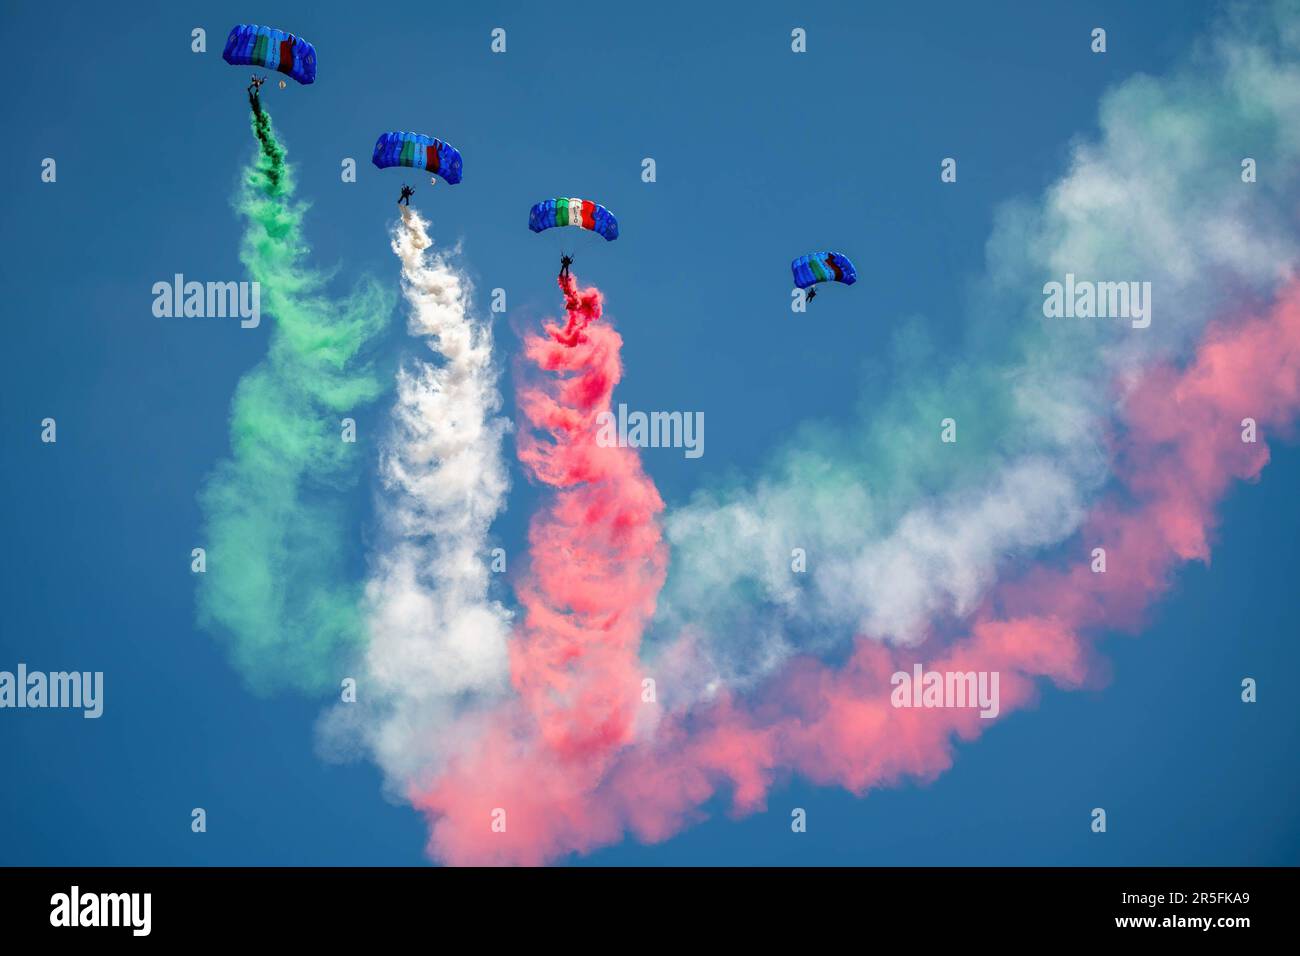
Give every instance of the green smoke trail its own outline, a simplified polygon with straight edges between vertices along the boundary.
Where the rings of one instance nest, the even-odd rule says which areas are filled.
[[[312,693],[338,684],[338,664],[362,639],[358,582],[347,573],[348,545],[356,527],[345,501],[347,489],[355,484],[362,454],[359,444],[342,441],[342,422],[382,394],[382,381],[362,353],[386,325],[394,300],[373,281],[364,281],[347,297],[337,301],[324,294],[326,277],[306,265],[309,249],[302,237],[303,205],[293,203],[293,175],[267,115],[254,100],[252,125],[261,149],[245,173],[234,205],[246,222],[240,257],[252,280],[260,284],[262,308],[273,320],[267,356],[239,382],[231,408],[231,457],[219,463],[199,498],[205,516],[207,572],[199,576],[198,609],[200,623],[227,639],[235,663],[253,689],[263,693],[284,686]]]

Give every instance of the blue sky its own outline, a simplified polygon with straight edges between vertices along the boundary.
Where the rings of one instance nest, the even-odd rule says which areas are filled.
[[[712,478],[755,470],[800,421],[839,418],[890,380],[870,370],[897,319],[922,315],[940,342],[960,339],[966,286],[981,269],[994,209],[1009,198],[1034,195],[1062,172],[1072,137],[1093,132],[1100,92],[1137,71],[1159,73],[1207,28],[1210,4],[1150,3],[862,5],[747,4],[743,17],[721,5],[497,4],[454,9],[399,2],[337,13],[319,4],[136,4],[126,13],[89,5],[48,28],[45,6],[11,3],[0,17],[27,54],[6,59],[0,261],[9,301],[3,364],[0,666],[105,671],[105,716],[93,722],[67,712],[0,711],[0,864],[423,864],[424,823],[409,809],[384,802],[373,766],[324,764],[312,751],[319,701],[251,696],[210,636],[195,627],[189,556],[199,530],[196,490],[228,447],[227,412],[235,382],[264,354],[267,332],[216,320],[154,318],[150,286],[179,272],[202,281],[240,278],[233,185],[253,149],[243,91],[249,70],[221,62],[223,37],[234,22],[267,22],[305,35],[319,49],[319,82],[265,95],[311,210],[306,227],[320,266],[337,265],[340,290],[365,273],[397,283],[387,232],[400,173],[375,171],[367,159],[378,131],[415,128],[452,141],[466,157],[461,186],[417,184],[417,200],[441,242],[458,242],[480,292],[504,287],[510,310],[497,329],[499,347],[513,356],[521,329],[554,310],[554,247],[526,230],[530,203],[555,194],[589,195],[619,214],[621,239],[579,247],[578,274],[601,285],[626,344],[621,400],[636,408],[703,409],[709,422],[705,457],[648,451],[645,464],[671,507]],[[936,781],[855,797],[791,780],[772,794],[768,811],[735,822],[722,813],[656,847],[626,842],[582,859],[605,864],[1296,864],[1300,859],[1297,705],[1283,683],[1300,665],[1292,625],[1300,453],[1282,446],[1260,482],[1231,492],[1212,566],[1185,569],[1141,636],[1107,641],[1114,677],[1097,691],[1054,692],[958,752],[955,767]],[[844,249],[858,263],[859,287],[830,290],[811,318],[788,311],[788,260],[813,248]],[[536,493],[517,472],[508,512],[496,529],[508,548],[520,546]],[[1260,680],[1260,704],[1242,707],[1234,689],[1242,675]],[[938,160],[960,157],[959,187],[938,184]],[[795,838],[787,825],[791,806],[809,809],[809,833]],[[1111,52],[1090,56],[1087,32],[1105,25]],[[789,54],[790,27],[808,29],[810,55]],[[1111,832],[1091,835],[1086,813],[1107,806]],[[58,445],[38,442],[43,417],[59,420]],[[189,810],[207,808],[209,833],[190,833]],[[489,30],[506,28],[508,53],[490,54]],[[58,183],[39,182],[43,157],[58,159]],[[207,29],[209,52],[190,53],[189,31]],[[340,182],[342,158],[357,159],[359,182]],[[645,156],[656,158],[658,182],[640,182]],[[396,310],[390,352],[407,347]],[[359,423],[380,428],[383,402]]]

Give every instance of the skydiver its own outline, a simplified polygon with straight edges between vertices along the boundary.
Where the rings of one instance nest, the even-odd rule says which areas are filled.
[[[251,76],[250,84],[247,91],[253,96],[259,96],[261,87],[267,78],[266,76],[258,77],[255,74]]]
[[[405,203],[409,208],[409,199],[414,193],[414,189],[404,183],[401,188],[401,194],[398,201],[398,205]]]
[[[561,260],[561,267],[560,276],[565,277],[570,275],[569,269],[573,262],[573,257],[563,253]]]
[[[809,303],[815,298],[816,294],[816,287],[808,287],[805,298],[805,302]]]

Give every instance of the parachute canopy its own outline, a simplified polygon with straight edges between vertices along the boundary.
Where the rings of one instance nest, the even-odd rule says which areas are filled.
[[[423,169],[441,176],[448,184],[459,184],[462,178],[462,157],[458,150],[446,143],[423,134],[395,131],[381,134],[375,145],[372,161],[379,169],[401,166]]]
[[[557,198],[542,201],[533,206],[530,213],[529,229],[539,233],[555,226],[575,226],[596,232],[608,241],[617,240],[619,233],[617,218],[604,207],[589,200],[574,198]]]
[[[799,288],[807,288],[819,282],[834,281],[849,285],[857,281],[856,271],[851,261],[844,255],[834,252],[818,252],[801,256],[793,260],[792,269],[795,285]]]
[[[312,44],[301,38],[270,27],[240,24],[231,29],[222,57],[230,65],[252,65],[283,73],[303,84],[312,84],[316,74],[316,53]]]

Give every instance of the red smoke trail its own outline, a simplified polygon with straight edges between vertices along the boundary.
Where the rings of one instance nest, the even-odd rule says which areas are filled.
[[[981,719],[975,709],[897,709],[890,704],[892,674],[920,660],[928,671],[999,671],[1002,715],[1033,701],[1042,677],[1067,688],[1081,685],[1091,674],[1092,639],[1103,629],[1135,630],[1182,562],[1208,559],[1215,507],[1234,479],[1256,479],[1269,458],[1266,444],[1241,442],[1242,419],[1253,418],[1263,436],[1290,431],[1300,407],[1300,284],[1291,284],[1265,316],[1210,327],[1188,367],[1150,369],[1126,398],[1114,458],[1119,490],[1091,512],[1068,567],[1040,566],[996,589],[961,640],[900,651],[861,636],[848,662],[836,671],[810,659],[797,660],[749,701],[721,700],[686,723],[662,721],[651,740],[630,742],[619,755],[603,752],[600,764],[560,761],[522,743],[510,725],[497,722],[478,767],[536,785],[519,787],[530,827],[511,845],[493,841],[483,808],[497,791],[467,774],[424,805],[432,814],[450,810],[476,815],[475,832],[438,820],[430,849],[451,862],[539,862],[616,841],[629,829],[642,840],[663,840],[693,820],[718,789],[730,788],[736,813],[759,810],[777,774],[794,771],[817,784],[843,786],[858,795],[906,777],[933,778],[951,765],[953,738],[974,739],[995,721]],[[1107,549],[1107,573],[1092,573],[1088,557],[1094,546]]]
[[[521,388],[518,405],[531,427],[519,437],[519,458],[536,479],[559,490],[552,504],[532,522],[528,539],[533,567],[517,594],[526,611],[524,626],[511,645],[512,680],[548,743],[558,755],[594,757],[629,740],[640,697],[639,641],[665,576],[666,559],[657,519],[664,505],[633,449],[599,446],[597,416],[610,411],[611,393],[621,377],[621,336],[606,324],[593,325],[601,316],[602,295],[595,287],[579,291],[572,275],[560,276],[567,314],[565,326],[547,325],[545,335],[531,336],[525,343],[525,357],[544,371],[561,373],[561,378]]]
[[[519,699],[492,718],[473,759],[455,764],[445,778],[415,802],[432,814],[443,814],[433,833],[432,849],[453,859],[540,862],[563,847],[536,850],[570,790],[596,787],[612,755],[631,741],[642,700],[639,643],[665,577],[666,557],[657,518],[664,504],[632,448],[600,446],[598,415],[610,411],[611,394],[621,377],[621,336],[601,322],[602,296],[597,288],[578,289],[576,279],[566,275],[558,280],[565,299],[566,321],[525,339],[525,358],[539,369],[558,375],[520,388],[518,402],[527,424],[518,441],[520,461],[531,475],[557,492],[533,521],[529,533],[530,569],[516,592],[526,614],[510,645],[512,682]],[[491,810],[505,810],[506,831],[498,834],[489,827]]]

